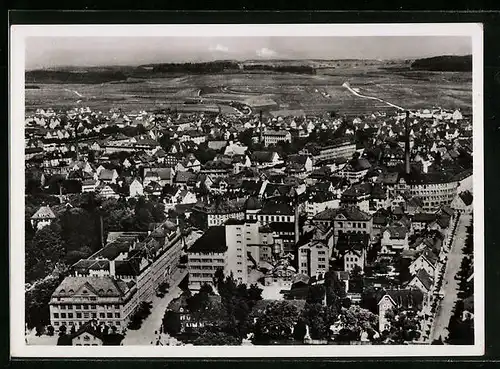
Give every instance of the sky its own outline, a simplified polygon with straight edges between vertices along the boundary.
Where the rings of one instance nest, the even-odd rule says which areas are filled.
[[[27,37],[26,42],[26,69],[46,68],[64,66],[140,65],[149,63],[194,62],[228,59],[235,60],[264,59],[410,59],[442,55],[459,55],[472,54],[472,38],[463,36],[383,36],[319,37],[315,36],[301,37],[256,37],[252,36],[224,37],[153,37]]]

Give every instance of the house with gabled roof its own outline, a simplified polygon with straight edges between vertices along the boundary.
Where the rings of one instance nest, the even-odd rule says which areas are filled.
[[[55,214],[49,206],[41,206],[37,211],[31,218],[31,224],[34,229],[39,230],[51,224],[56,218]]]
[[[431,248],[425,248],[413,262],[409,266],[409,271],[411,275],[416,275],[418,271],[422,269],[426,271],[427,274],[433,277],[435,274],[435,270],[437,263],[438,259],[438,255],[433,252]]]
[[[433,278],[427,273],[425,269],[419,269],[417,272],[409,282],[407,286],[413,288],[417,288],[425,294],[429,293],[431,290],[433,282]]]
[[[386,254],[393,254],[397,252],[400,252],[409,248],[408,239],[408,228],[401,226],[391,226],[386,227],[382,232],[381,245],[381,253]]]
[[[383,290],[378,293],[379,327],[379,331],[382,332],[390,329],[390,324],[386,317],[386,313],[390,310],[397,309],[401,311],[421,311],[423,304],[424,296],[423,292],[418,289],[390,289],[386,290]]]

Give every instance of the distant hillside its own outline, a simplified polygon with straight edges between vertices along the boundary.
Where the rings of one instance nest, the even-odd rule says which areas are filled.
[[[107,82],[127,80],[127,77],[122,71],[104,70],[95,71],[91,70],[68,71],[62,70],[34,70],[25,72],[25,82],[34,84],[39,83],[53,83],[55,84],[60,83],[83,84],[98,84]]]
[[[467,55],[465,56],[440,56],[415,60],[411,65],[411,69],[417,70],[436,71],[447,71],[451,72],[455,71],[457,72],[461,71],[470,72],[472,71],[472,55]]]

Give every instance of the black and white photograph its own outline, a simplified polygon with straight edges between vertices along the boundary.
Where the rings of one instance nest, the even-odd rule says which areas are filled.
[[[146,357],[322,357],[483,355],[484,351],[484,264],[482,130],[482,27],[473,23],[421,24],[146,25],[12,26],[11,33],[10,159],[11,165],[11,354],[30,357],[128,357],[132,353]]]

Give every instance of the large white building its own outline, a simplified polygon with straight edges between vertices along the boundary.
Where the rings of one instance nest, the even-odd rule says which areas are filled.
[[[268,146],[277,144],[279,142],[288,142],[290,143],[292,139],[291,134],[289,131],[280,131],[268,130],[263,133],[264,143],[266,147]]]
[[[71,267],[71,276],[66,277],[53,293],[49,304],[51,324],[57,329],[64,325],[78,328],[93,318],[100,324],[104,324],[122,329],[126,327],[131,315],[142,301],[151,301],[161,283],[171,283],[177,274],[184,239],[176,225],[167,222],[156,226],[152,232],[117,232],[110,235],[108,244],[89,258],[80,260]]]

